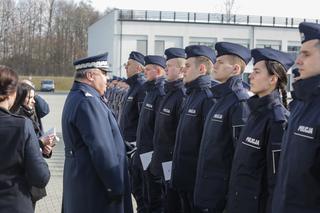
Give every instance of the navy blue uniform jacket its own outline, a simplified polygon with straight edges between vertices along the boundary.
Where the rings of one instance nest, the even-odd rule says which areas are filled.
[[[234,156],[230,181],[227,208],[228,213],[240,213],[244,212],[257,213],[271,213],[271,205],[276,176],[278,173],[278,167],[281,148],[281,142],[289,113],[281,103],[280,96],[278,91],[274,91],[270,94],[260,98],[256,96],[251,97],[248,102],[251,112],[247,122],[241,133]]]
[[[279,170],[276,186],[274,192],[272,212],[275,213],[316,213],[320,212],[320,75],[303,80],[299,80],[293,84],[297,100],[288,120],[288,127],[283,138],[283,145],[280,159]]]
[[[154,132],[155,116],[158,109],[161,97],[165,95],[164,89],[164,85],[165,81],[164,77],[161,77],[156,80],[152,81],[147,81],[144,86],[146,93],[142,107],[140,112],[138,125],[137,132],[137,153],[142,154],[148,152],[153,151],[153,140]]]
[[[197,169],[196,182],[194,192],[194,201],[196,206],[203,208],[209,208],[216,209],[218,213],[225,208],[229,179],[234,151],[235,143],[240,135],[241,127],[243,127],[249,115],[249,108],[247,104],[248,95],[247,90],[243,88],[241,77],[236,76],[229,79],[224,83],[216,86],[212,88],[213,97],[215,102],[207,116],[203,132]]]
[[[145,83],[145,80],[142,74],[139,73],[127,79],[126,82],[130,87],[128,92],[125,97],[125,100],[120,120],[120,127],[124,140],[130,142],[135,142],[136,140],[136,136],[139,117],[140,110],[145,96],[145,92],[143,88],[143,84]]]
[[[151,161],[150,166],[150,172],[155,176],[163,176],[162,163],[168,161],[172,161],[174,147],[176,135],[176,132],[180,116],[182,103],[185,96],[185,91],[182,79],[177,81],[169,82],[165,83],[165,89],[166,95],[162,99],[160,103],[159,109],[157,112],[156,117],[154,134],[153,143],[154,150]]]
[[[50,177],[50,173],[47,164],[41,156],[40,148],[38,144],[38,140],[33,128],[31,121],[21,116],[14,115],[2,108],[0,108],[0,139],[1,137],[0,149],[0,212],[8,212],[30,213],[34,212],[29,189],[32,186],[43,188],[47,185]]]
[[[173,156],[171,180],[173,187],[180,191],[187,192],[193,192],[196,174],[197,165],[200,145],[205,118],[213,103],[211,99],[212,94],[210,90],[211,84],[210,76],[201,76],[193,81],[186,84],[186,92],[187,96],[181,113],[177,131],[175,147]]]
[[[95,89],[87,84],[75,82],[66,100],[63,111],[62,118],[62,125],[63,137],[65,145],[65,158],[63,184],[64,213],[75,213],[102,212],[123,213],[132,212],[131,200],[127,166],[124,143],[121,136],[118,126],[114,117]],[[113,198],[123,196],[121,201],[115,202]]]

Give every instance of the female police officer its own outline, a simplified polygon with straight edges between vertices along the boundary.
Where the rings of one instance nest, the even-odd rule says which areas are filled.
[[[229,189],[228,204],[228,213],[244,212],[257,213],[271,212],[271,203],[275,177],[277,170],[277,162],[279,158],[281,141],[284,130],[284,126],[287,122],[288,112],[282,104],[280,97],[279,90],[281,91],[283,104],[286,106],[286,93],[285,88],[287,81],[286,71],[293,65],[294,61],[288,54],[268,48],[263,49],[253,49],[251,53],[254,60],[254,65],[253,72],[249,75],[251,90],[256,96],[251,97],[248,102],[251,112],[247,122],[238,141],[233,162]]]
[[[1,140],[0,149],[0,206],[1,212],[12,212],[29,213],[34,212],[30,196],[29,186],[34,186],[42,188],[45,187],[49,180],[50,174],[47,164],[43,159],[39,150],[38,140],[34,131],[31,121],[20,116],[13,115],[9,111],[13,104],[16,96],[18,77],[16,73],[8,67],[0,65],[0,136]]]

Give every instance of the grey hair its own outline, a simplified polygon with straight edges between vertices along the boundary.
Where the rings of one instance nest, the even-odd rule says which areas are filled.
[[[75,80],[82,80],[86,78],[86,74],[91,71],[93,70],[91,69],[81,69],[83,70],[79,70],[75,72],[74,77]]]

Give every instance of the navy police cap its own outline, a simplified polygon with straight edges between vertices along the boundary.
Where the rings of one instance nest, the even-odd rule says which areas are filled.
[[[320,39],[320,24],[308,22],[303,22],[299,24],[299,29],[301,36],[301,43],[303,43],[310,40],[316,39]]]
[[[292,65],[294,64],[294,60],[292,56],[290,54],[280,51],[269,48],[257,48],[251,50],[251,54],[254,59],[254,65],[258,62],[263,60],[267,60],[276,61],[280,63],[286,70],[289,70]]]
[[[235,43],[225,42],[218,42],[217,44],[216,42],[215,48],[217,52],[217,57],[224,55],[235,55],[239,57],[247,64],[248,64],[251,59],[251,54],[249,49],[241,45]]]
[[[107,52],[105,53],[93,56],[82,58],[75,61],[74,60],[73,66],[74,64],[76,71],[84,69],[96,68],[101,69],[105,71],[109,71],[108,69],[109,67],[107,59],[108,58],[108,54]]]
[[[166,66],[166,59],[164,57],[156,55],[148,55],[144,57],[145,63],[145,65],[152,64],[161,66],[163,68],[167,67]]]
[[[132,51],[129,56],[129,60],[130,59],[134,60],[143,65],[145,64],[144,58],[145,56],[139,52],[135,51]]]
[[[172,47],[174,48],[169,48],[165,50],[165,54],[166,58],[167,61],[174,58],[186,58],[186,55],[184,49],[180,48],[176,48]]]
[[[197,57],[202,56],[206,57],[211,60],[213,64],[216,62],[216,56],[214,50],[207,46],[201,45],[190,45],[185,48],[185,52],[187,56],[187,58],[193,57]]]

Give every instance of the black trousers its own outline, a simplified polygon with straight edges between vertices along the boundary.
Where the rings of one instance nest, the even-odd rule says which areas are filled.
[[[164,205],[165,213],[183,213],[181,204],[182,202],[178,193],[175,189],[174,190],[169,182],[170,181],[165,181],[163,177],[162,182],[164,187],[162,188],[166,189],[163,191],[162,197],[164,198]]]
[[[182,212],[185,213],[202,213],[201,209],[198,208],[194,206],[193,191],[191,192],[181,192],[180,190],[179,195],[179,196],[182,202],[181,204],[182,206]]]
[[[136,201],[137,205],[137,213],[148,213],[148,200],[144,199],[147,197],[146,187],[144,185],[144,180],[143,171],[139,155],[136,152],[129,160],[129,170],[131,185],[131,191]]]
[[[163,187],[162,180],[161,176],[156,176],[152,174],[149,170],[145,170],[144,173],[146,182],[147,192],[148,205],[148,209],[150,213],[163,213],[164,211],[163,193],[164,189]]]

